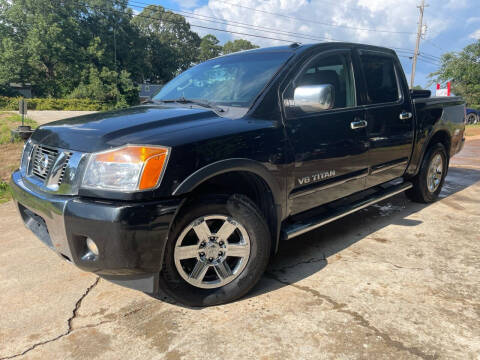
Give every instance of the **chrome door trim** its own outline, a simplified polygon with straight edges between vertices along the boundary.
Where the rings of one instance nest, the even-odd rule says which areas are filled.
[[[376,166],[371,168],[370,174],[372,175],[380,173],[384,171],[390,170],[390,169],[401,166],[405,166],[406,167],[408,163],[408,159],[403,159],[399,162],[397,162],[392,164],[388,164]]]
[[[344,184],[351,181],[366,178],[369,174],[367,169],[363,170],[362,169],[362,173],[358,175],[351,176],[344,179],[340,180],[316,187],[313,189],[302,192],[294,193],[295,194],[290,194],[289,199],[293,199],[308,195],[310,195],[319,191],[322,191],[336,186]]]

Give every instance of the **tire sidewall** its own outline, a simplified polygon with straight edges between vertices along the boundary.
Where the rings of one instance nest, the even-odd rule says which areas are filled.
[[[475,120],[475,117],[471,115],[474,115],[472,114],[468,114],[466,118],[466,124],[473,124]]]
[[[208,306],[233,301],[244,295],[258,282],[268,263],[271,242],[268,227],[254,204],[246,197],[239,195],[213,195],[200,198],[184,209],[176,218],[167,241],[164,258],[163,267],[159,277],[160,281],[160,288],[176,300],[191,306]],[[183,229],[196,219],[209,215],[223,215],[231,217],[245,228],[250,239],[250,256],[246,266],[236,279],[219,288],[211,289],[198,288],[186,282],[177,271],[174,261],[174,250],[176,242]]]
[[[438,143],[429,149],[424,159],[419,180],[420,184],[420,188],[422,192],[423,197],[427,202],[431,202],[435,201],[438,197],[442,189],[448,169],[448,160],[445,148],[442,144]],[[428,190],[427,180],[428,172],[431,162],[435,155],[441,154],[443,163],[442,176],[440,183],[438,187],[433,193]]]
[[[474,124],[478,123],[480,115],[474,114],[475,113],[471,113],[467,115],[467,119],[466,123],[469,124]]]

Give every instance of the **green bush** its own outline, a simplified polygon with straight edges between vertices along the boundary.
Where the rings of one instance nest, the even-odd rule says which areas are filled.
[[[8,183],[3,181],[0,181],[0,204],[9,201],[11,198],[11,194],[10,187]]]
[[[67,99],[45,98],[32,98],[27,100],[26,98],[28,110],[54,110],[87,111],[96,111],[107,110],[115,108],[115,104],[98,102],[87,99],[77,99],[73,98]],[[0,110],[18,110],[20,97],[4,97],[0,96]]]

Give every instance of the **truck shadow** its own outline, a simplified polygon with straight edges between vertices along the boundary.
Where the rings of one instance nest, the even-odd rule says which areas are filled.
[[[405,227],[405,232],[416,231],[412,229],[423,222],[416,220],[408,219],[409,216],[431,205],[411,202],[403,193],[389,199],[359,211],[292,240],[281,242],[276,256],[272,259],[262,280],[247,297],[253,297],[276,290],[284,286],[298,282],[324,269],[328,264],[328,260],[331,256],[342,257],[338,253],[358,242],[368,240],[384,243],[389,242],[389,238],[381,238],[371,235],[381,229],[392,224]],[[458,192],[480,181],[480,170],[451,167],[440,195],[440,199],[445,199]],[[448,205],[454,210],[462,210],[463,208],[459,203],[449,200]],[[468,198],[462,199],[468,202]]]

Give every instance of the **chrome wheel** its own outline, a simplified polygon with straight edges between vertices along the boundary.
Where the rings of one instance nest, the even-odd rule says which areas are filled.
[[[174,260],[176,268],[183,279],[195,287],[209,289],[221,287],[229,283],[239,276],[248,262],[250,255],[250,239],[246,230],[241,224],[229,217],[222,215],[212,215],[196,219],[183,230],[176,242],[174,250]]]
[[[430,193],[434,193],[438,188],[442,179],[443,173],[443,159],[441,155],[437,153],[431,160],[427,175],[427,186]]]

